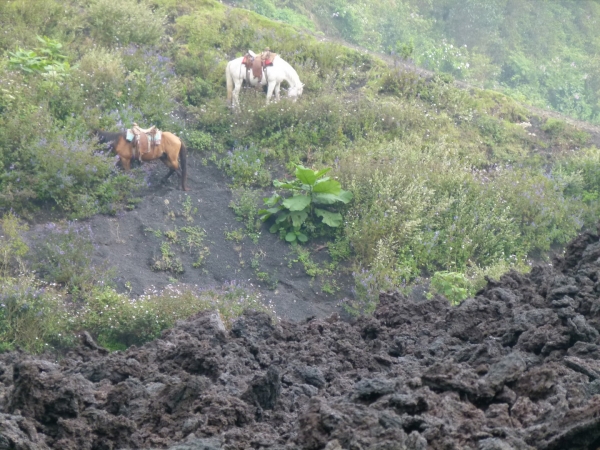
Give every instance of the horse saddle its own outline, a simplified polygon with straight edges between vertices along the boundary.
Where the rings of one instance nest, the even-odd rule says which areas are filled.
[[[273,60],[277,55],[269,51],[262,52],[261,54],[257,55],[253,52],[250,49],[247,54],[243,57],[242,63],[246,68],[246,77],[248,82],[250,81],[249,76],[251,71],[254,78],[257,78],[260,83],[263,73],[265,67],[273,65]]]
[[[156,146],[160,145],[162,132],[158,129],[154,125],[147,129],[144,129],[140,127],[134,122],[132,128],[127,130],[126,137],[127,141],[132,142],[133,148],[133,158],[141,161],[142,156],[148,153]]]

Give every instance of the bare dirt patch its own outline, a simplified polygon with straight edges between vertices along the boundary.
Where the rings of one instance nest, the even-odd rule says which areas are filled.
[[[233,196],[221,171],[211,163],[203,165],[200,159],[193,155],[189,157],[189,192],[179,190],[179,180],[174,175],[167,184],[159,183],[166,170],[161,163],[151,165],[150,185],[138,194],[142,199],[132,211],[121,211],[115,217],[98,215],[89,220],[96,250],[94,260],[115,270],[117,286],[121,291],[128,292],[134,297],[150,290],[159,290],[170,284],[182,284],[203,286],[218,286],[230,282],[241,283],[261,292],[265,303],[271,303],[279,316],[291,320],[302,320],[312,316],[324,317],[340,309],[339,300],[352,295],[348,288],[352,285],[351,276],[339,274],[337,285],[340,289],[334,293],[322,292],[322,279],[309,277],[302,264],[293,260],[298,258],[288,244],[268,232],[268,227],[263,227],[260,238],[255,245],[247,236],[239,240],[227,239],[227,232],[244,229],[229,206]],[[328,260],[327,251],[313,252],[314,261],[321,262]],[[171,253],[171,264],[164,261],[165,242]],[[44,232],[44,226],[40,225],[30,231],[39,235]],[[315,249],[319,244],[312,244],[308,249]],[[195,237],[197,245],[189,242]]]

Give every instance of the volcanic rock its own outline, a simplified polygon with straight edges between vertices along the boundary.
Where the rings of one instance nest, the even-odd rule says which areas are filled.
[[[375,314],[350,323],[337,319],[273,323],[268,315],[247,310],[227,331],[217,313],[208,310],[184,321],[143,347],[108,354],[86,334],[82,345],[58,363],[16,352],[0,355],[0,449],[73,449],[131,449],[218,450],[222,449],[397,450],[454,449],[470,450],[593,449],[600,447],[600,246],[597,234],[584,233],[569,245],[563,257],[555,260],[552,266],[535,266],[529,275],[510,272],[455,308],[440,296],[428,301],[415,301],[397,293],[382,294]]]

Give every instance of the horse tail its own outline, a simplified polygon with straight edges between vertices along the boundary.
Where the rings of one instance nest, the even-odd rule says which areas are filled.
[[[226,73],[227,93],[227,98],[228,102],[232,102],[233,82],[233,78],[231,74],[230,66],[231,62],[229,62],[226,67]]]
[[[182,186],[182,190],[187,190],[186,186],[187,172],[187,149],[183,141],[181,141],[180,154],[181,174]]]

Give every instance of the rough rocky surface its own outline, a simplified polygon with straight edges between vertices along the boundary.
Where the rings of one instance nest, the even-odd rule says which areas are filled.
[[[83,345],[58,363],[13,352],[0,357],[0,449],[160,449],[184,450],[251,449],[370,449],[375,450],[476,449],[480,450],[539,449],[598,449],[600,443],[600,242],[597,234],[580,235],[551,267],[535,267],[529,276],[511,272],[456,308],[440,297],[430,301],[413,301],[397,294],[383,294],[375,316],[350,323],[335,318],[273,324],[265,314],[247,312],[227,331],[215,312],[202,313],[164,333],[161,338],[140,348],[107,354],[86,338]]]

